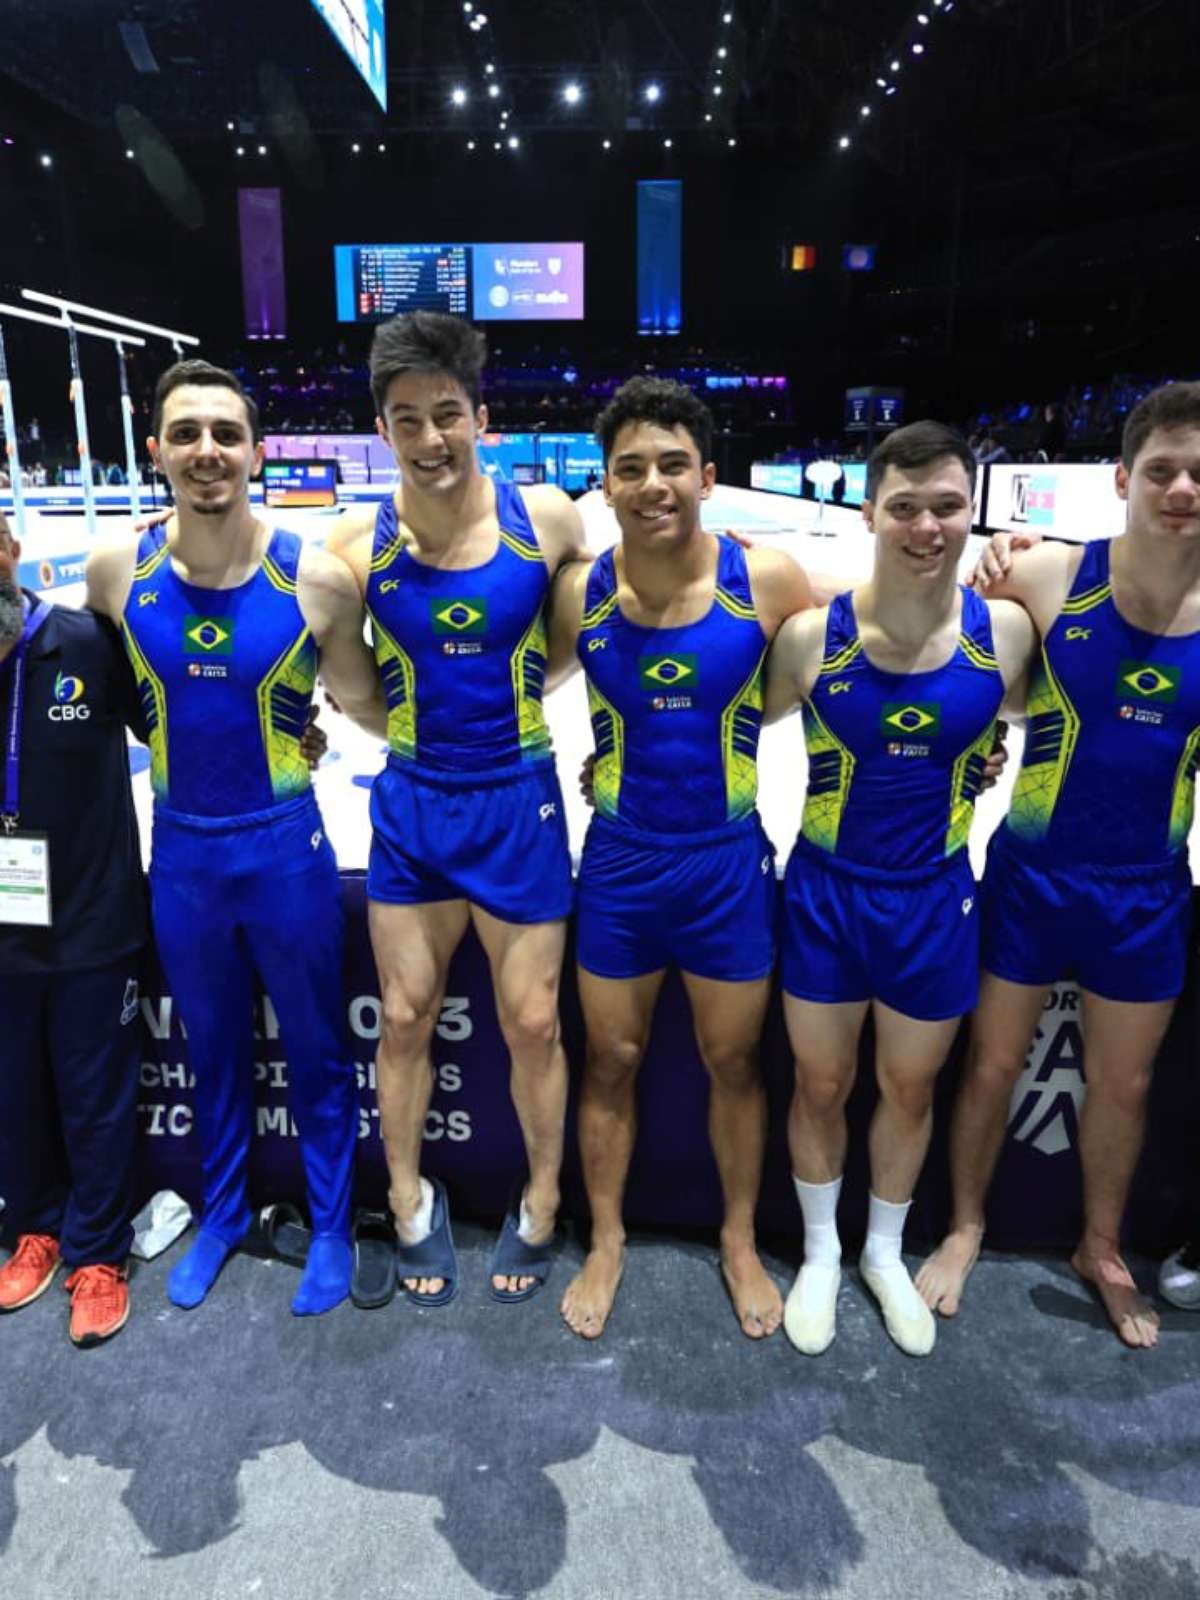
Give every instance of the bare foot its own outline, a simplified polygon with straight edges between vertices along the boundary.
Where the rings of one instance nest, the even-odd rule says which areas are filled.
[[[413,1224],[423,1201],[419,1198],[405,1217],[401,1217],[393,1209],[393,1220],[399,1248],[420,1243],[429,1235],[429,1228],[417,1229]],[[438,1295],[442,1290],[446,1281],[439,1277],[410,1277],[399,1280],[406,1291],[425,1295]]]
[[[968,1225],[951,1231],[921,1266],[914,1281],[917,1291],[930,1308],[945,1317],[952,1317],[958,1312],[965,1283],[979,1257],[984,1231],[982,1226]]]
[[[624,1262],[624,1245],[608,1246],[593,1244],[580,1271],[567,1287],[560,1306],[561,1315],[573,1332],[586,1339],[597,1339],[603,1332],[612,1309],[623,1272]]]
[[[528,1222],[528,1227],[520,1234],[526,1243],[535,1246],[543,1245],[553,1237],[557,1218],[557,1197],[548,1207],[542,1206],[532,1199],[527,1189],[521,1201],[520,1222]],[[532,1276],[500,1275],[493,1274],[491,1278],[492,1287],[499,1293],[514,1294],[523,1292],[539,1280]]]
[[[1128,1269],[1117,1251],[1109,1247],[1094,1253],[1081,1245],[1072,1257],[1071,1264],[1076,1273],[1095,1289],[1119,1337],[1124,1344],[1133,1348],[1151,1348],[1158,1343],[1159,1315],[1152,1305],[1140,1294]]]
[[[767,1273],[752,1245],[745,1244],[738,1246],[723,1246],[721,1253],[721,1271],[742,1332],[749,1338],[760,1339],[770,1336],[779,1328],[783,1315],[783,1301],[779,1289]]]

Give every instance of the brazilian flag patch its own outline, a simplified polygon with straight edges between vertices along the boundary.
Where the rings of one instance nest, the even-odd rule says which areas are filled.
[[[1118,701],[1148,703],[1158,705],[1172,704],[1177,700],[1183,671],[1179,667],[1138,662],[1127,660],[1120,663],[1117,674],[1116,691]]]
[[[642,689],[649,693],[661,695],[665,692],[689,692],[696,687],[698,680],[698,666],[697,657],[693,652],[642,656],[639,660],[639,679]]]
[[[939,703],[903,701],[884,703],[881,710],[880,732],[888,738],[894,740],[898,737],[926,739],[936,737],[940,731],[941,708]]]
[[[231,655],[233,651],[234,625],[229,618],[208,618],[190,613],[184,618],[183,637],[184,655],[223,656]]]
[[[436,600],[431,603],[431,615],[433,630],[436,635],[463,636],[478,636],[487,632],[487,602],[484,597],[447,600]]]

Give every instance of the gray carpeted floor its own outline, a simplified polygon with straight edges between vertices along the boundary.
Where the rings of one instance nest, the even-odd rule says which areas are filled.
[[[465,1224],[457,1229],[465,1291],[449,1310],[358,1312],[347,1306],[312,1322],[287,1314],[296,1270],[242,1254],[201,1309],[182,1314],[164,1301],[164,1277],[181,1246],[137,1274],[131,1324],[111,1345],[81,1353],[69,1346],[62,1288],[0,1323],[0,1580],[12,1600],[172,1600],[176,1597],[341,1597],[383,1600],[535,1595],[568,1600],[732,1600],[784,1596],[892,1600],[1200,1600],[1200,1316],[1168,1312],[1156,1352],[1124,1352],[1063,1261],[988,1257],[976,1273],[963,1317],[943,1326],[933,1358],[912,1362],[894,1349],[853,1271],[843,1280],[837,1343],[823,1359],[806,1361],[779,1336],[757,1347],[739,1335],[707,1244],[643,1238],[634,1243],[616,1316],[601,1342],[584,1345],[560,1325],[556,1302],[581,1251],[570,1239],[546,1294],[524,1307],[496,1306],[486,1295],[487,1232]],[[783,1285],[793,1266],[769,1256]]]

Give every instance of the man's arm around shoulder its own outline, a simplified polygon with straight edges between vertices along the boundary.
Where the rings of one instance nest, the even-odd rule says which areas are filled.
[[[551,485],[535,485],[522,489],[522,495],[538,536],[548,566],[553,576],[564,563],[590,560],[591,555],[586,546],[582,519],[575,503],[563,490]]]
[[[768,652],[763,721],[770,722],[784,716],[810,695],[819,671],[824,647],[827,612],[824,608],[811,608],[793,615],[783,622]]]
[[[299,606],[321,652],[321,677],[342,711],[370,733],[381,735],[386,732],[387,708],[375,663],[364,639],[362,598],[355,576],[346,563],[328,552],[309,547],[304,551],[298,575]]]
[[[119,625],[132,587],[136,562],[137,542],[131,537],[99,543],[89,555],[86,567],[86,606]]]

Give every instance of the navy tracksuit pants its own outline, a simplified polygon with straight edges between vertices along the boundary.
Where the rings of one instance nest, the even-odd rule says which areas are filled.
[[[0,974],[0,1194],[6,1202],[0,1221],[4,1241],[11,1247],[21,1233],[44,1233],[56,1236],[68,1267],[123,1262],[131,1247],[136,1129],[142,1037],[138,1003],[139,951],[107,967],[46,975]]]

